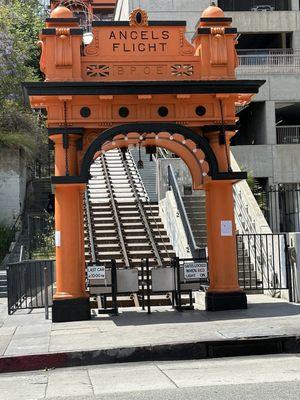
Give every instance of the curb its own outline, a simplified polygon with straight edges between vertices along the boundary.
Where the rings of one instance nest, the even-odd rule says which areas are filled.
[[[145,361],[166,361],[185,360],[257,355],[288,353],[300,353],[300,337],[294,336],[280,336],[276,337],[244,338],[230,340],[177,343],[161,345],[117,348],[96,350],[52,353],[39,354],[33,355],[11,356],[0,358],[0,373],[28,371],[47,369],[106,364]]]

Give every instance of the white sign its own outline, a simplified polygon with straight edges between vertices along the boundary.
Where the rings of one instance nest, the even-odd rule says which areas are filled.
[[[184,278],[185,280],[196,279],[206,279],[208,276],[208,270],[207,263],[202,262],[204,263],[192,263],[184,264]]]
[[[221,236],[230,237],[228,236],[233,236],[233,225],[231,220],[230,220],[221,221]]]
[[[87,275],[89,280],[96,279],[105,279],[105,267],[103,266],[98,266],[94,265],[92,266],[88,266],[87,269]]]
[[[61,245],[61,232],[59,231],[55,231],[55,245],[56,247],[60,247]]]

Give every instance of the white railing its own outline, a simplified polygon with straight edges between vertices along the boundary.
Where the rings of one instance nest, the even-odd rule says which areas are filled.
[[[282,283],[286,284],[285,265],[282,255],[280,254],[284,254],[284,236],[280,235],[274,236],[247,182],[245,181],[240,181],[233,186],[234,190],[235,208],[235,220],[238,233],[243,235],[239,237],[243,247],[249,256],[252,266],[256,266],[259,277],[263,282],[265,287],[267,287],[265,283],[269,281],[269,277],[276,272]],[[241,171],[232,153],[231,154],[231,166],[234,171]],[[276,293],[272,291],[269,294],[273,295]],[[273,249],[272,254],[268,249]]]
[[[276,127],[277,139],[277,144],[300,144],[300,126],[294,125],[290,125],[292,126],[278,126]]]
[[[258,52],[255,54],[239,54],[238,57],[239,63],[238,72],[246,73],[246,72],[259,74],[268,73],[300,73],[300,53],[282,52],[273,52],[269,51],[264,54]]]
[[[291,48],[284,48],[286,49],[280,48],[275,48],[273,49],[237,49],[237,52],[239,56],[245,56],[268,55],[290,55],[294,54],[294,50]]]

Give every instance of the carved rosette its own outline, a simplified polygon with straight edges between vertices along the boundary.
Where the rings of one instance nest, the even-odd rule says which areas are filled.
[[[129,20],[130,26],[148,26],[148,16],[146,11],[142,9],[139,8],[132,11],[129,16]]]

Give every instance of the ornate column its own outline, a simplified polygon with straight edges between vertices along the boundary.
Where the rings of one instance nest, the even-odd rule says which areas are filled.
[[[247,299],[245,293],[241,291],[238,281],[238,274],[234,208],[233,181],[229,179],[227,180],[212,180],[205,184],[206,196],[206,205],[208,248],[209,264],[210,286],[206,295],[206,309],[210,311],[247,308]],[[230,172],[230,165],[229,139],[232,135],[227,131],[224,138],[221,131],[210,132],[207,136],[211,146],[217,158],[220,172]]]
[[[86,320],[90,318],[89,296],[86,292],[85,285],[84,230],[83,215],[83,193],[87,185],[79,181],[77,174],[77,143],[80,134],[69,133],[67,128],[63,134],[61,133],[50,134],[50,138],[55,144],[55,177],[51,179],[55,187],[55,220],[56,242],[56,281],[57,289],[54,297],[52,313],[52,318],[53,322],[62,322],[78,320]],[[73,131],[74,127],[68,130]]]
[[[247,301],[245,293],[241,291],[238,281],[238,272],[234,212],[234,203],[232,181],[211,181],[205,185],[206,195],[206,204],[207,226],[208,246],[209,266],[210,286],[206,295],[206,309],[209,311],[247,308]]]

